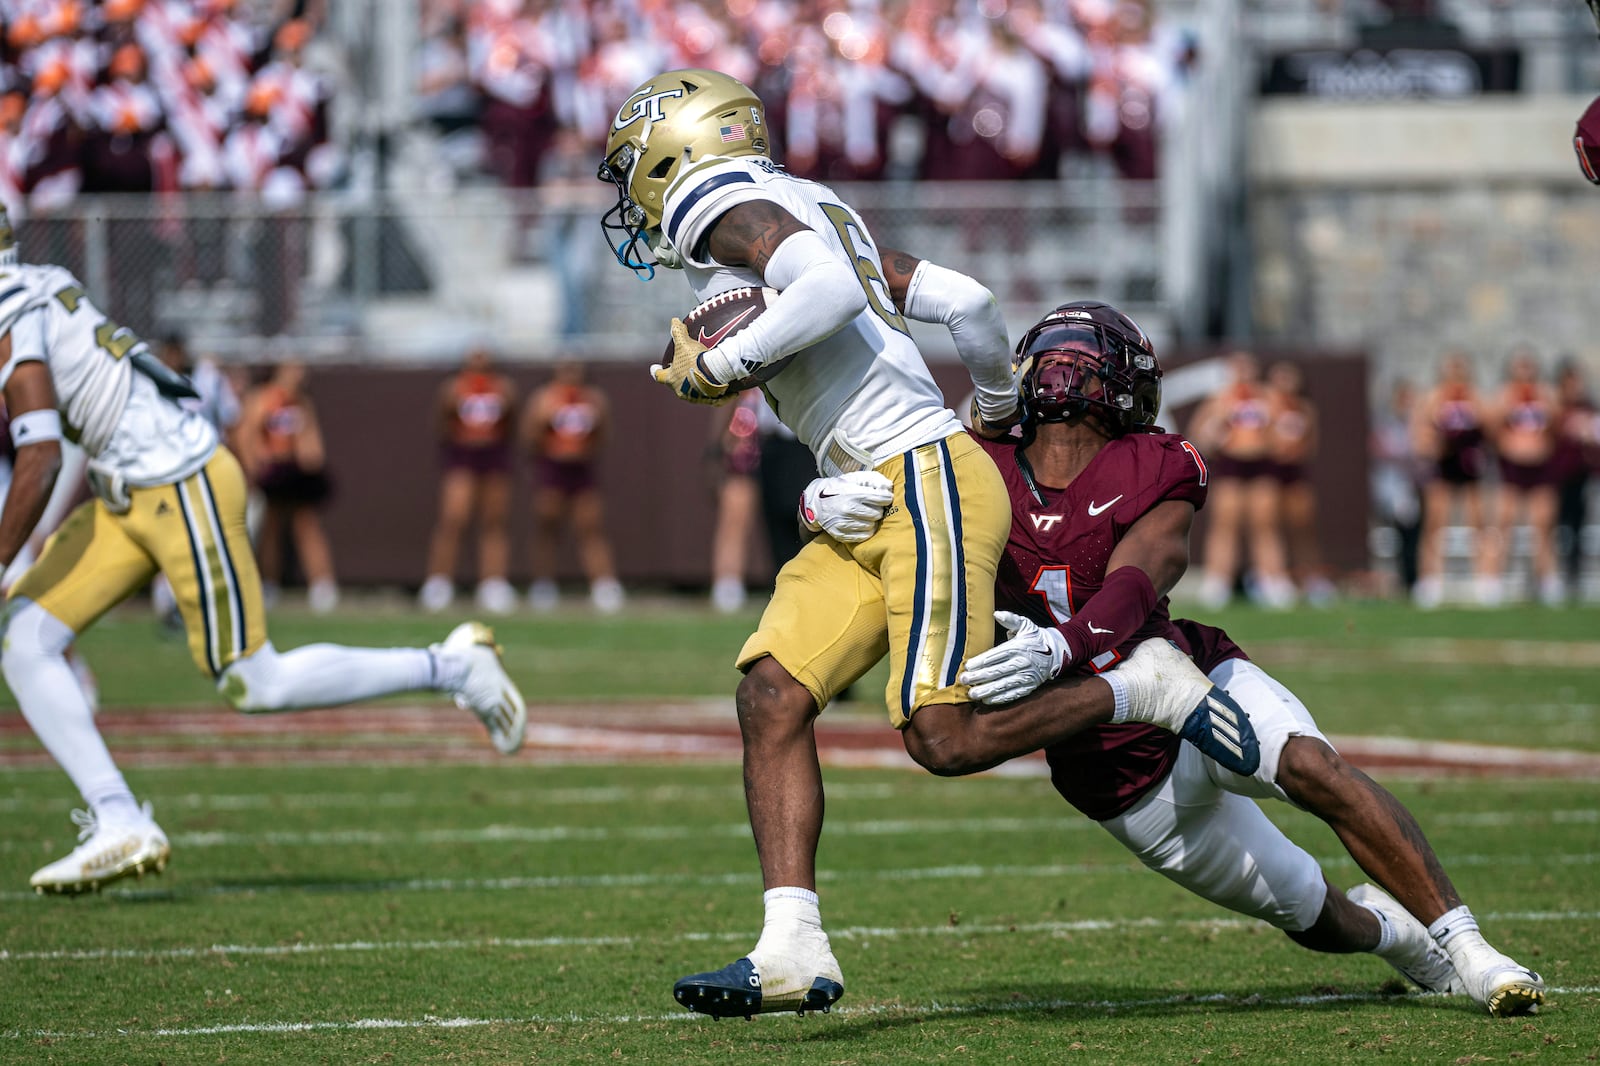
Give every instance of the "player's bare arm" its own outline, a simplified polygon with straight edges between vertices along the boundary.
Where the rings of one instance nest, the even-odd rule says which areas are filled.
[[[750,268],[765,278],[767,267],[778,248],[791,236],[802,231],[813,232],[780,205],[767,200],[756,200],[734,206],[713,225],[707,236],[707,248],[713,260],[725,266]]]
[[[1107,565],[1107,576],[1124,567],[1134,567],[1142,571],[1156,591],[1157,599],[1168,594],[1187,570],[1190,558],[1189,537],[1195,511],[1194,505],[1186,501],[1168,500],[1158,504],[1133,524],[1113,551]]]
[[[22,443],[15,430],[13,436],[18,442],[11,483],[5,499],[4,513],[0,518],[0,571],[11,563],[28,539],[48,503],[61,467],[61,452],[58,422],[57,437],[46,436],[32,443]],[[49,369],[44,362],[30,361],[17,365],[5,386],[4,399],[14,427],[32,413],[56,413],[56,395]],[[11,358],[12,339],[9,333],[0,340],[0,366]]]
[[[880,252],[882,275],[897,308],[904,314],[907,310],[906,303],[911,282],[918,266],[923,261],[907,252],[884,247]]]

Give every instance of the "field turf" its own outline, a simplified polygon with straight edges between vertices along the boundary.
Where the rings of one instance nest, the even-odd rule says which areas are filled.
[[[9,709],[0,712],[0,1016],[0,1063],[574,1062],[708,1063],[1097,1062],[1585,1062],[1600,1056],[1600,777],[1384,776],[1419,818],[1493,941],[1542,972],[1553,992],[1539,1017],[1495,1021],[1464,1001],[1402,994],[1388,967],[1369,956],[1314,956],[1262,924],[1235,919],[1152,876],[1034,775],[939,780],[916,771],[827,767],[828,815],[819,861],[824,912],[848,987],[834,1014],[717,1022],[681,1011],[668,994],[677,975],[726,963],[749,949],[760,927],[759,878],[733,762],[556,762],[536,746],[504,762],[421,742],[400,765],[363,760],[364,735],[300,738],[345,748],[348,766],[298,761],[297,717],[275,718],[272,738],[185,734],[180,723],[216,707],[183,649],[135,612],[111,617],[83,643],[99,674],[114,751],[162,750],[161,758],[130,758],[129,780],[173,836],[174,862],[167,874],[76,900],[33,898],[27,874],[71,847],[71,788]],[[1221,619],[1262,663],[1303,695],[1327,731],[1600,753],[1600,611],[1413,612],[1384,606],[1267,616],[1239,611]],[[731,657],[754,617],[723,619],[665,601],[608,621],[579,612],[498,625],[509,662],[535,705],[592,706],[595,721],[660,700],[730,715]],[[322,638],[370,644],[434,640],[450,623],[369,609],[320,620],[286,611],[274,624],[280,648]],[[1326,828],[1278,805],[1270,813],[1345,886],[1363,879]],[[827,718],[879,723],[877,675]],[[280,744],[282,764],[211,765],[197,756]]]

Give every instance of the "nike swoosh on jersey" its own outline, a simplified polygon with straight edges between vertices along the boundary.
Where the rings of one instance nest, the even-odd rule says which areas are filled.
[[[1087,508],[1087,512],[1089,516],[1094,517],[1099,515],[1122,499],[1124,494],[1120,494],[1103,504],[1096,504],[1091,501]]]
[[[749,307],[712,334],[707,334],[703,326],[699,330],[697,340],[708,348],[713,348],[730,334],[756,310],[754,307]]]
[[[1096,627],[1093,623],[1088,623],[1088,628],[1091,633],[1096,634],[1111,634],[1115,631],[1113,629]]]

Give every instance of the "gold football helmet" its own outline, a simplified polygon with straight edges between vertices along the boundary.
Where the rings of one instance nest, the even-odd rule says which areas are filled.
[[[607,240],[622,265],[652,278],[656,261],[662,260],[660,230],[666,192],[687,166],[707,156],[770,156],[764,105],[750,88],[726,74],[706,69],[686,69],[666,72],[640,85],[622,104],[614,119],[597,177],[617,187],[618,203],[601,219]],[[653,254],[646,260],[638,243],[642,240]]]

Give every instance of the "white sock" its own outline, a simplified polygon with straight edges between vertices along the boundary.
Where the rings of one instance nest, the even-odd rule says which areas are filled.
[[[76,636],[70,628],[37,604],[25,600],[14,606],[6,632],[6,647],[0,666],[24,716],[48,752],[68,775],[92,810],[105,819],[137,815],[138,806],[95,726],[93,711],[64,655]]]
[[[1379,936],[1378,943],[1370,950],[1373,954],[1384,955],[1395,943],[1398,935],[1388,917],[1379,908],[1364,904],[1359,904],[1369,910],[1378,921],[1379,929]]]
[[[252,712],[268,712],[343,705],[387,695],[430,689],[450,690],[465,673],[465,666],[425,649],[366,649],[319,643],[279,653],[268,644],[248,658],[237,662],[226,672],[218,687],[237,708]]]
[[[797,943],[820,937],[825,947],[827,942],[821,923],[818,896],[813,890],[797,887],[780,887],[764,891],[763,898],[765,917],[762,933],[750,956],[760,970],[759,956],[777,954],[781,956],[790,954]]]
[[[1448,949],[1451,943],[1461,936],[1481,938],[1477,921],[1467,906],[1461,905],[1445,913],[1428,926],[1429,935],[1443,948]]]
[[[1113,671],[1106,673],[1095,675],[1111,687],[1114,700],[1114,707],[1111,724],[1119,724],[1127,722],[1129,718],[1130,702],[1130,695],[1127,681]]]

